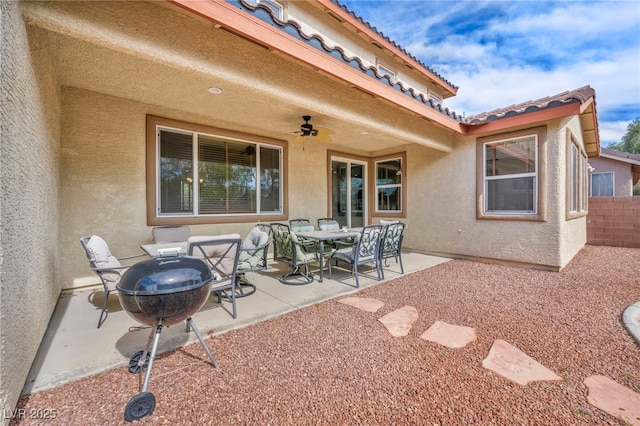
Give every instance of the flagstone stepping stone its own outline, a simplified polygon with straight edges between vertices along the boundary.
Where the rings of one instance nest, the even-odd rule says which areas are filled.
[[[404,337],[408,334],[413,324],[418,319],[418,313],[415,307],[405,306],[382,316],[379,320],[387,329],[393,337]]]
[[[538,381],[560,381],[562,378],[514,346],[503,340],[495,340],[487,356],[482,363],[483,367],[490,370],[503,377],[520,385],[524,386],[531,382]]]
[[[624,386],[605,376],[600,375],[596,375],[585,378],[584,382],[589,390],[587,399],[590,404],[621,420],[633,425],[640,425],[640,394]]]
[[[371,312],[375,312],[383,306],[384,306],[384,302],[376,299],[370,298],[349,297],[345,297],[337,301],[340,303],[355,307],[364,311]]]
[[[474,328],[462,326],[453,325],[440,321],[436,321],[432,326],[420,336],[421,339],[434,342],[447,347],[455,349],[464,347],[469,343],[477,339]]]

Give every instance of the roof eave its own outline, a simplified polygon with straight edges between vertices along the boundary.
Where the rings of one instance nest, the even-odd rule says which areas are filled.
[[[586,152],[589,157],[596,157],[600,155],[600,145],[594,99],[591,98],[583,103],[576,102],[554,107],[542,109],[538,111],[519,114],[515,116],[502,118],[478,124],[472,124],[460,123],[461,132],[465,135],[472,136],[502,131],[522,126],[537,124],[547,121],[566,117],[574,115],[580,116],[583,138]]]
[[[438,124],[450,130],[459,131],[459,122],[452,118],[411,98],[397,90],[378,81],[372,79],[365,74],[312,47],[290,36],[284,32],[242,11],[236,7],[226,2],[204,2],[188,0],[166,0],[170,3],[210,21],[250,41],[270,50],[284,55],[332,78],[370,94],[371,96],[385,100],[411,113]],[[436,147],[436,149],[444,149],[449,147]]]
[[[338,5],[331,0],[317,0],[327,11],[341,19],[345,23],[352,26],[355,30],[364,34],[377,44],[390,51],[399,58],[414,69],[427,77],[433,82],[441,87],[446,91],[448,97],[457,95],[457,88],[453,86],[441,77],[427,69],[400,49],[394,45],[346,12]]]

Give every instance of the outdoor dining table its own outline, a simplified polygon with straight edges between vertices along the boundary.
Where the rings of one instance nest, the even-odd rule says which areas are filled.
[[[320,266],[319,281],[323,282],[323,272],[324,250],[324,243],[328,241],[338,240],[346,238],[352,238],[360,234],[361,228],[352,228],[354,229],[340,230],[320,230],[296,232],[296,236],[308,239],[315,240],[319,242],[318,250],[320,255],[319,258]]]
[[[186,255],[188,248],[188,241],[182,242],[162,243],[158,243],[146,244],[140,245],[141,249],[147,254],[152,257],[158,257],[178,254],[181,255]]]

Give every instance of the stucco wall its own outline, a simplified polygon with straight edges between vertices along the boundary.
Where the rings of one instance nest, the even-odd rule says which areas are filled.
[[[54,68],[44,45],[36,32],[28,34],[21,18],[20,3],[0,1],[0,16],[2,27],[0,90],[0,115],[2,119],[0,130],[0,185],[2,193],[0,199],[0,262],[2,266],[0,277],[0,339],[2,343],[0,357],[0,401],[3,411],[14,408],[56,302],[60,289],[58,278],[59,265],[57,246],[58,241],[59,145],[59,96]],[[4,415],[0,421],[8,422]]]
[[[221,124],[213,119],[70,87],[63,88],[62,136],[62,192],[60,253],[62,270],[61,281],[64,288],[80,287],[99,283],[97,277],[91,272],[79,242],[79,236],[97,234],[105,238],[115,256],[123,256],[140,252],[139,244],[151,242],[151,227],[146,226],[145,159],[145,122],[147,113],[216,127]],[[307,143],[303,146],[293,144],[289,149],[289,192],[297,195],[289,198],[289,217],[319,217],[318,212],[326,212],[326,144]],[[232,232],[248,233],[255,222],[251,220],[243,224],[220,224],[191,226],[192,235],[213,235]]]
[[[436,254],[482,258],[560,269],[583,247],[586,239],[584,217],[567,222],[565,216],[566,125],[579,126],[579,120],[575,118],[565,123],[558,120],[547,124],[547,203],[546,220],[542,222],[505,220],[481,220],[476,218],[476,138],[458,138],[454,152],[449,155],[418,146],[412,146],[407,154],[409,175],[408,225],[412,231],[405,236],[405,246]]]
[[[567,218],[568,163],[567,152],[568,146],[571,142],[568,135],[572,135],[575,141],[584,149],[584,144],[579,117],[570,117],[566,119],[557,121],[556,142],[557,151],[549,159],[549,166],[558,171],[559,175],[549,195],[557,194],[558,203],[551,203],[555,208],[548,213],[555,215],[558,226],[558,250],[559,260],[558,264],[561,268],[566,266],[579,251],[583,249],[587,239],[586,230],[586,211],[581,217]],[[588,209],[588,200],[585,200],[585,204]],[[584,178],[589,180],[588,175]]]
[[[614,172],[614,192],[613,196],[617,196],[624,197],[633,195],[633,189],[631,164],[602,157],[589,159],[590,164],[594,169],[593,173]]]

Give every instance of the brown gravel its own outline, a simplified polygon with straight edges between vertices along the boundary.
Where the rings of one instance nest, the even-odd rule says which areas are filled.
[[[612,425],[627,424],[588,404],[584,378],[600,373],[640,393],[640,349],[621,323],[622,310],[640,299],[640,249],[587,246],[561,274],[456,260],[361,291],[356,295],[380,299],[386,303],[377,313],[368,313],[332,300],[256,325],[206,340],[222,368],[215,371],[198,343],[157,357],[149,387],[157,402],[154,414],[139,420],[138,424],[226,424],[401,425]],[[124,367],[22,398],[17,406],[27,411],[54,409],[56,419],[15,421],[11,424],[45,424],[102,425],[123,423],[124,406],[138,392],[138,378]],[[495,338],[508,341],[562,377],[561,382],[538,382],[523,386],[516,385],[481,367]],[[478,339],[462,349],[450,349],[418,338],[436,320],[475,328]],[[405,305],[416,307],[420,315],[407,337],[393,338],[377,319]]]

